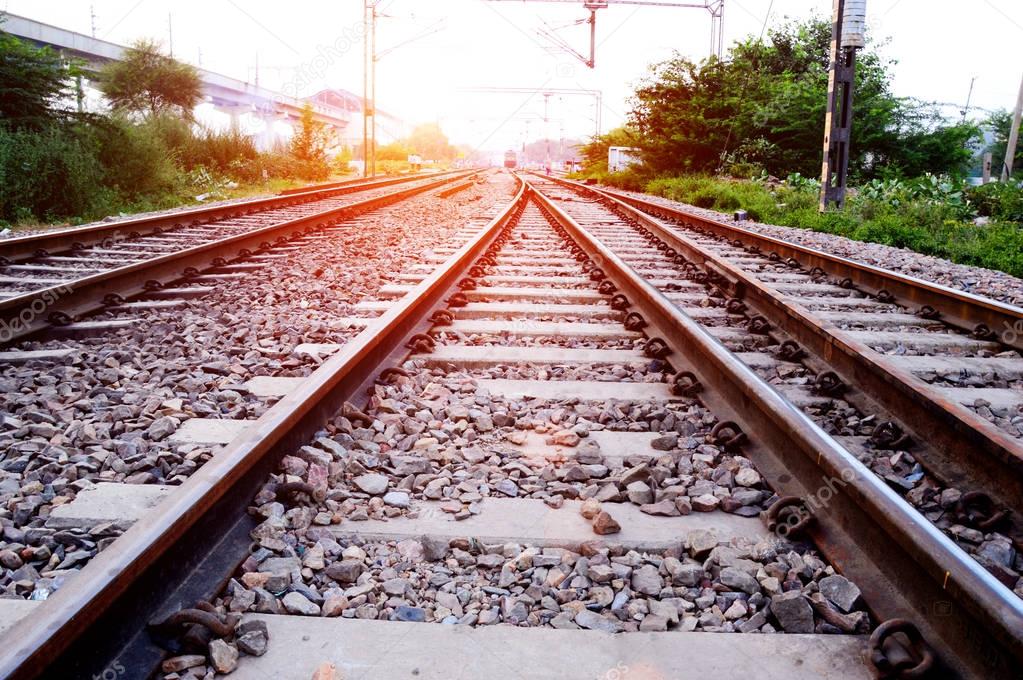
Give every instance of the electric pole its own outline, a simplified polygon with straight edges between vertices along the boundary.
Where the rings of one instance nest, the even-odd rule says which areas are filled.
[[[370,85],[371,85],[370,96],[372,103],[371,155],[371,175],[375,177],[376,173],[377,137],[376,92],[376,65],[377,61],[376,40],[377,0],[373,0],[371,7],[371,27],[370,43],[371,62]]]
[[[840,208],[844,206],[851,139],[853,94],[855,74],[856,50],[864,46],[865,10],[866,0],[833,0],[833,19],[828,96],[824,136],[823,158],[819,209],[823,213],[831,203]]]
[[[549,170],[551,167],[550,142],[549,129],[549,100],[551,93],[546,92],[543,94],[544,98],[544,135],[546,147],[545,156],[545,170]]]
[[[1011,129],[1010,130],[1006,152],[1001,175],[1001,180],[1004,182],[1009,180],[1012,174],[1020,127],[1023,116],[1023,82],[1022,80],[1018,96]]]
[[[552,28],[539,29],[538,33],[563,51],[572,55],[591,69],[595,68],[596,46],[596,22],[597,10],[606,9],[610,4],[623,5],[650,6],[665,8],[696,8],[708,11],[711,17],[711,30],[710,53],[721,59],[723,52],[723,9],[725,0],[545,0],[487,0],[493,2],[524,1],[569,4],[577,4],[581,1],[585,10],[589,11],[590,15],[588,19],[580,20],[576,24],[587,23],[590,28],[590,46],[588,58],[574,48]]]
[[[369,36],[370,28],[370,4],[373,0],[364,0],[363,34],[364,56],[363,101],[363,176],[368,178],[370,169],[369,152],[369,117],[371,113],[371,105],[369,97],[369,78],[371,57]]]

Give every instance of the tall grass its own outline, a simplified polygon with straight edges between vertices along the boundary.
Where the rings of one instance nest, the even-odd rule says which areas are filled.
[[[210,199],[226,198],[234,192],[251,193],[250,187],[261,186],[267,191],[281,180],[319,181],[330,175],[329,165],[299,160],[283,148],[261,153],[251,139],[235,131],[220,132],[195,128],[181,119],[162,117],[139,122],[119,117],[94,117],[79,122],[56,124],[43,130],[11,130],[0,124],[0,223],[71,221],[77,223],[116,213],[164,208],[194,201],[198,194]]]

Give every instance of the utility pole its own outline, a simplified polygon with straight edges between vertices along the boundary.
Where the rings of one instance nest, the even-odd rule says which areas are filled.
[[[370,81],[371,85],[372,117],[371,146],[371,173],[375,178],[376,172],[377,140],[376,89],[376,65],[377,61],[376,40],[377,0],[373,0],[371,7],[371,65]]]
[[[971,80],[967,98],[965,106],[961,112],[962,116],[961,122],[965,124],[972,99],[972,95],[977,78],[975,75]]]
[[[524,2],[528,1],[537,2],[569,4],[577,4],[581,1],[584,9],[590,12],[590,18],[576,22],[576,24],[588,23],[590,27],[590,45],[589,58],[572,47],[565,39],[558,35],[553,28],[539,29],[538,33],[563,51],[570,54],[592,69],[595,67],[596,43],[596,10],[605,9],[611,4],[624,5],[651,6],[663,8],[696,8],[708,11],[711,17],[711,30],[710,53],[721,59],[723,52],[723,10],[725,0],[551,0],[486,0],[493,2]]]
[[[545,160],[545,170],[550,169],[551,165],[550,143],[549,128],[549,99],[552,93],[544,92],[544,136],[546,145]]]
[[[363,176],[368,178],[370,165],[369,158],[369,126],[370,106],[369,93],[370,49],[368,37],[369,33],[369,13],[371,0],[364,0],[363,33],[364,59],[363,98]]]
[[[169,47],[169,56],[173,59],[173,32],[172,19],[172,15],[169,11],[168,16],[168,25]]]
[[[856,50],[865,45],[864,36],[866,13],[866,0],[833,0],[833,21],[827,109],[826,114],[819,209],[823,213],[831,203],[840,208],[844,206],[851,139],[852,113]]]
[[[1006,152],[1001,175],[1001,180],[1004,182],[1009,180],[1011,176],[1014,163],[1020,127],[1023,116],[1023,80],[1021,83],[1011,128],[1010,130]]]

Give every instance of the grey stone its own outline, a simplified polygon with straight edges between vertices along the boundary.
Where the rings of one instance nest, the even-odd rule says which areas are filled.
[[[654,438],[650,443],[651,448],[660,451],[669,451],[675,448],[678,442],[678,434],[671,433]]]
[[[289,592],[283,598],[282,603],[287,611],[292,614],[296,614],[312,616],[318,616],[320,613],[320,607],[298,592]]]
[[[617,633],[623,631],[623,625],[617,620],[602,616],[587,609],[583,609],[576,614],[574,620],[577,625],[583,628],[593,630],[597,630],[609,633]]]
[[[394,616],[397,621],[412,622],[425,622],[426,618],[426,611],[422,608],[402,605],[396,608]]]
[[[163,416],[152,423],[147,430],[147,434],[149,438],[155,441],[159,441],[174,433],[178,426],[177,421],[169,416]]]
[[[836,574],[823,578],[819,582],[820,593],[828,600],[845,612],[850,612],[861,594],[860,589],[853,583],[843,576]]]
[[[648,614],[641,622],[639,628],[640,632],[662,632],[667,630],[668,621],[664,616],[653,614]]]
[[[663,582],[657,568],[651,565],[644,565],[638,569],[634,570],[632,575],[631,582],[632,588],[636,591],[648,595],[655,595],[659,594],[663,586]]]
[[[653,503],[654,497],[653,493],[648,485],[642,481],[634,481],[627,485],[626,490],[626,494],[631,502],[638,505],[644,505]]]
[[[519,487],[510,479],[505,478],[499,481],[495,486],[495,490],[506,496],[513,497],[517,497],[519,493]]]
[[[403,509],[409,507],[410,503],[410,496],[407,492],[394,491],[384,493],[383,500],[384,504],[389,506]]]
[[[385,493],[388,487],[388,479],[385,475],[376,473],[368,473],[359,476],[353,479],[353,483],[363,492],[372,495],[380,495]]]
[[[335,562],[327,566],[325,570],[325,574],[332,579],[341,583],[354,583],[362,572],[364,567],[360,561],[346,559],[339,562]]]
[[[812,633],[814,629],[813,611],[809,602],[800,591],[790,591],[776,595],[772,598],[770,608],[772,614],[786,633]]]
[[[210,642],[210,664],[216,672],[226,675],[238,667],[238,650],[233,646],[222,640],[217,639]]]
[[[724,567],[720,573],[720,581],[725,585],[733,589],[737,589],[751,595],[760,592],[760,585],[754,577],[744,571],[734,567]]]

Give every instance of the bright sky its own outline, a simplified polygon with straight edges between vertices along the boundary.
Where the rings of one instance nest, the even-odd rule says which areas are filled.
[[[579,4],[473,0],[380,0],[377,45],[384,54],[378,65],[378,107],[413,122],[438,121],[454,141],[490,151],[517,146],[527,139],[583,136],[594,132],[594,101],[591,96],[554,95],[549,98],[548,125],[544,125],[544,88],[600,89],[603,95],[603,130],[623,122],[631,86],[643,76],[649,64],[668,58],[674,49],[696,60],[709,52],[710,15],[706,10],[617,5],[597,12],[597,66],[593,71],[570,55],[552,48],[536,31],[546,23],[553,27],[580,52],[588,51],[588,25],[570,25],[588,15]],[[0,0],[6,11],[87,34],[91,32],[90,6],[95,13],[96,36],[122,44],[147,36],[169,43],[168,19],[173,27],[174,56],[236,78],[254,80],[258,60],[260,85],[305,96],[325,87],[342,87],[361,94],[363,66],[361,36],[362,0],[309,1],[284,3],[259,0],[94,0]],[[1017,0],[868,0],[868,32],[874,39],[889,41],[883,52],[898,60],[893,84],[896,94],[962,105],[976,76],[971,105],[982,109],[1013,108],[1023,68],[1018,47],[1023,39],[1023,5]],[[725,0],[725,45],[793,17],[831,14],[831,0]],[[534,94],[470,94],[461,90],[478,86],[527,88]]]

